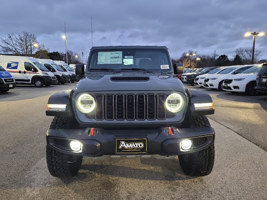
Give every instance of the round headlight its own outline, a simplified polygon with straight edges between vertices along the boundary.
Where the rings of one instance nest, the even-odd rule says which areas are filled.
[[[78,97],[78,98],[76,102],[76,105],[79,111],[83,113],[88,113],[92,112],[95,109],[96,105],[94,98],[89,94],[84,94],[86,93],[82,94]]]
[[[182,96],[180,94],[176,93],[173,93],[171,94],[167,97],[165,102],[165,106],[167,110],[173,113],[177,113],[178,112],[183,108],[184,104],[184,100]]]

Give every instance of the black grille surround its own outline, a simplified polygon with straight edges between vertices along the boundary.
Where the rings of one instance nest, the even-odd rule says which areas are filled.
[[[87,115],[88,118],[92,118],[98,120],[130,120],[128,121],[137,120],[146,120],[165,119],[173,116],[173,114],[165,111],[167,110],[164,107],[164,103],[167,97],[165,94],[159,94],[157,95],[151,94],[104,94],[95,95],[97,105],[97,109],[94,115]]]
[[[126,91],[128,92],[121,91],[123,92],[109,93],[88,93],[93,96],[96,102],[96,110],[89,114],[85,114],[81,113],[76,109],[74,109],[76,116],[81,124],[95,125],[99,127],[104,124],[105,125],[110,125],[114,126],[118,125],[127,126],[130,124],[133,126],[135,125],[139,126],[155,124],[161,125],[166,124],[170,125],[174,123],[177,124],[181,123],[184,117],[187,106],[187,97],[181,93],[179,93],[183,96],[185,103],[185,108],[177,113],[172,113],[168,111],[165,107],[165,101],[168,95],[174,92],[159,92],[155,93],[143,92],[134,92]],[[75,99],[73,102],[73,106],[75,106]]]

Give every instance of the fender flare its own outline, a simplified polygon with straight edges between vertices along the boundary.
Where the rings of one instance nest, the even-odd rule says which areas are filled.
[[[214,106],[213,108],[213,103],[212,99],[210,95],[200,91],[194,90],[187,90],[187,91],[189,98],[189,106],[190,112],[192,116],[206,115],[210,115],[215,113]],[[197,105],[200,105],[204,107],[197,107]],[[208,106],[205,106],[206,105]]]
[[[49,97],[47,105],[46,114],[48,116],[57,116],[72,117],[73,115],[73,113],[71,105],[71,98],[73,91],[71,90],[64,90],[66,91],[58,92],[54,94]],[[48,106],[51,105],[66,105],[65,109],[61,110],[56,109],[52,109]]]

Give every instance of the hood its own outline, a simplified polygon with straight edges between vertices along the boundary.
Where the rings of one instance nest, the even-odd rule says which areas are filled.
[[[0,71],[0,78],[11,78],[12,76],[9,72],[5,71]]]
[[[215,74],[204,74],[196,76],[199,78],[202,77],[208,78],[214,75]]]
[[[218,79],[223,78],[228,77],[233,75],[230,74],[212,74],[214,75],[210,75],[209,78],[220,78]]]
[[[45,72],[51,77],[55,76],[54,75],[54,73],[50,72]]]
[[[245,78],[246,79],[247,78],[251,78],[256,80],[256,78],[257,74],[249,73],[251,74],[238,74],[229,76],[228,75],[226,79],[232,79]]]
[[[170,75],[158,75],[146,73],[142,74],[142,73],[135,74],[131,73],[118,73],[118,74],[92,75],[85,78],[79,81],[76,87],[77,92],[88,91],[172,91],[176,91],[185,92],[185,88],[181,81],[177,78]]]

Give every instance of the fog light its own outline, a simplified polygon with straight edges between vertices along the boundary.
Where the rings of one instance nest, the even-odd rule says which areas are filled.
[[[72,151],[73,149],[73,151],[78,153],[83,151],[82,150],[83,145],[80,141],[76,140],[72,140],[70,143],[70,147]]]
[[[192,141],[189,139],[183,139],[180,143],[180,150],[183,151],[189,151],[191,149],[192,145]]]

